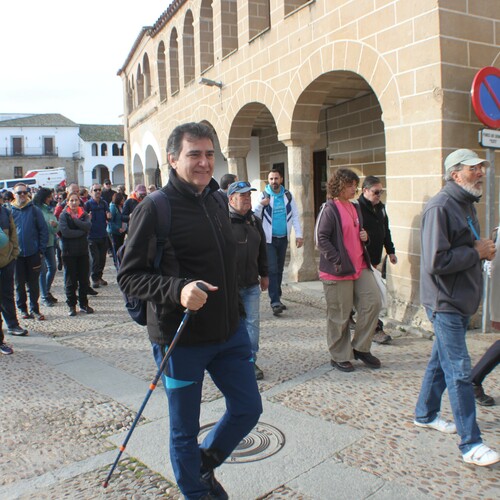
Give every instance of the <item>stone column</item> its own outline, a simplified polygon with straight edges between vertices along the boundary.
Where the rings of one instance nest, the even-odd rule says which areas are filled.
[[[228,168],[228,172],[237,175],[238,179],[242,181],[248,181],[247,161],[246,160],[249,151],[249,147],[232,147],[230,146],[222,151],[227,160]]]
[[[293,230],[290,239],[290,262],[288,268],[290,281],[312,281],[318,278],[317,266],[315,261],[314,230],[314,198],[312,152],[312,146],[318,139],[317,135],[309,136],[304,136],[296,138],[279,138],[288,148],[288,175],[289,183],[288,188],[294,198],[298,211],[304,239],[304,245],[300,248],[296,248],[295,235]]]

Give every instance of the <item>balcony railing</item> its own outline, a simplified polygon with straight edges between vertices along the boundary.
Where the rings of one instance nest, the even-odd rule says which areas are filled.
[[[48,149],[41,147],[24,147],[21,149],[16,149],[9,147],[4,148],[0,148],[0,156],[11,157],[25,157],[34,156],[41,157],[43,156],[48,157],[58,157],[58,148]]]

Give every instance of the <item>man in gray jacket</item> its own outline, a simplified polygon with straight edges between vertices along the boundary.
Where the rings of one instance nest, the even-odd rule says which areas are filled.
[[[422,216],[421,245],[420,297],[430,321],[434,324],[435,339],[431,356],[423,380],[415,412],[415,425],[451,434],[458,432],[461,439],[459,446],[465,462],[481,466],[492,465],[500,460],[500,455],[483,444],[476,420],[475,402],[471,378],[471,362],[467,349],[465,337],[470,317],[476,312],[482,296],[482,260],[492,260],[495,255],[495,246],[492,240],[479,238],[480,230],[474,205],[482,195],[482,179],[489,162],[480,158],[472,150],[460,149],[448,155],[444,162],[446,183],[442,190],[427,203]],[[446,422],[440,416],[441,397],[447,388],[455,423]]]

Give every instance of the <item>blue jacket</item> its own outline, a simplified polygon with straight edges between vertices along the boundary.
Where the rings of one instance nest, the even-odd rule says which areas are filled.
[[[12,215],[16,226],[19,246],[20,251],[19,255],[23,257],[28,257],[34,255],[38,252],[44,252],[47,246],[48,240],[48,228],[41,210],[30,201],[21,208],[14,202],[12,205]]]
[[[114,203],[111,203],[110,206],[111,219],[109,220],[107,228],[107,232],[110,234],[123,234],[119,231],[122,227],[122,214],[120,210],[116,206]]]
[[[87,239],[98,239],[107,238],[107,221],[106,214],[109,210],[107,202],[101,199],[99,204],[93,199],[89,199],[85,204],[84,208],[87,213],[91,214],[91,229]]]

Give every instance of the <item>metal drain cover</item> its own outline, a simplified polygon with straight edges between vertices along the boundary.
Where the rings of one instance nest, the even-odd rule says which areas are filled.
[[[244,438],[226,461],[225,463],[245,463],[263,460],[275,454],[281,450],[285,444],[285,437],[283,433],[275,427],[265,423],[259,422],[249,434]],[[201,429],[198,438],[201,443],[205,437],[215,425],[216,422],[204,425]]]

